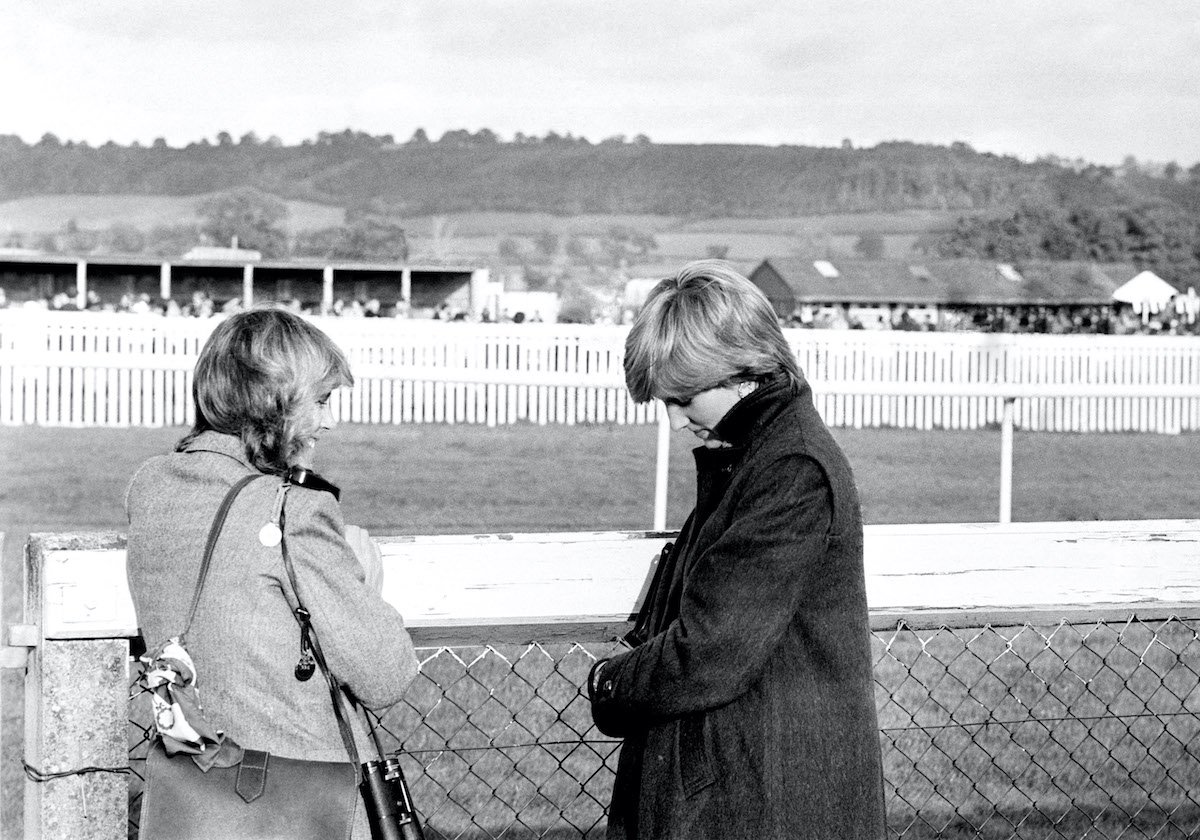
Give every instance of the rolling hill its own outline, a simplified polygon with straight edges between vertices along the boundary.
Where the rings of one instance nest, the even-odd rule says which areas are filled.
[[[505,236],[531,241],[540,234],[602,238],[616,226],[656,236],[660,257],[702,256],[712,245],[743,259],[781,253],[848,253],[865,234],[882,237],[885,254],[901,257],[915,246],[947,255],[995,258],[1126,259],[1162,269],[1177,280],[1200,268],[1200,169],[1165,171],[1129,165],[1118,169],[1052,160],[1030,162],[975,151],[962,142],[946,147],[895,141],[861,149],[779,146],[654,144],[645,139],[597,143],[555,135],[501,143],[492,132],[449,132],[435,143],[421,137],[405,143],[346,130],[292,146],[246,138],[172,148],[158,141],[152,147],[63,143],[49,134],[36,144],[0,134],[0,234],[61,231],[66,224],[97,229],[120,222],[138,227],[194,223],[196,204],[206,196],[248,187],[285,201],[284,233],[335,228],[349,211],[391,218],[415,240],[440,237],[437,252],[495,257]]]

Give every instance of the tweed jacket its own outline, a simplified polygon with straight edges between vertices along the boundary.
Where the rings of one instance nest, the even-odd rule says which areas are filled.
[[[696,448],[697,503],[663,568],[649,608],[649,640],[603,663],[591,697],[594,720],[603,733],[624,738],[609,816],[608,836],[613,840],[718,839],[727,840],[875,840],[884,836],[882,770],[862,560],[862,525],[858,497],[849,465],[814,408],[807,384],[798,391],[779,380],[762,386],[735,405],[713,431],[730,448]]]
[[[303,683],[293,675],[300,653],[300,631],[292,610],[297,603],[284,568],[280,546],[265,547],[257,534],[270,519],[282,478],[264,475],[244,488],[232,506],[213,554],[209,575],[186,643],[197,669],[197,687],[208,719],[242,745],[288,757],[330,761],[348,761],[325,680],[318,674]],[[139,466],[126,491],[125,504],[129,519],[127,575],[140,627],[149,648],[183,631],[196,582],[207,533],[228,488],[255,469],[248,463],[240,439],[209,431],[198,436],[184,451],[151,458]],[[344,537],[344,525],[339,505],[331,493],[294,486],[286,494],[285,536],[305,604],[330,669],[367,708],[382,709],[398,702],[419,668],[412,645],[400,614],[366,585],[362,567]],[[374,749],[358,714],[351,721],[364,761]],[[359,814],[355,836],[366,826]]]

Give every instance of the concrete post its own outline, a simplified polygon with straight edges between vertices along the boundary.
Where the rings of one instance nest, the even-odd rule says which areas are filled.
[[[26,761],[41,774],[69,773],[63,777],[25,783],[24,840],[121,840],[128,831],[128,776],[119,772],[71,773],[88,767],[119,768],[128,767],[128,639],[101,639],[97,640],[44,640],[29,656],[25,688],[25,721]]]
[[[171,278],[172,266],[168,261],[161,264],[160,273],[160,298],[167,301],[171,296]]]
[[[332,312],[333,302],[333,266],[326,266],[323,268],[322,293],[322,309],[323,313],[328,314]]]
[[[128,831],[128,777],[124,770],[129,767],[129,643],[127,637],[47,639],[44,624],[46,600],[42,585],[47,580],[47,557],[54,549],[107,547],[113,540],[79,535],[43,535],[32,537],[26,551],[25,619],[38,637],[28,655],[25,682],[25,760],[36,773],[60,777],[25,782],[24,811],[24,840],[124,840]],[[105,593],[102,587],[67,589],[77,595],[61,605],[68,614],[98,606]],[[105,768],[111,772],[77,772],[86,768]]]
[[[16,724],[22,697],[20,686],[27,658],[27,649],[14,646],[9,621],[18,618],[3,613],[5,585],[5,571],[0,569],[0,626],[4,634],[0,637],[0,758],[4,759],[0,767],[0,837],[20,828],[20,815],[16,805],[22,798],[22,777],[15,775],[6,765],[11,757],[19,754],[21,743]],[[0,532],[0,556],[3,556],[4,535]]]

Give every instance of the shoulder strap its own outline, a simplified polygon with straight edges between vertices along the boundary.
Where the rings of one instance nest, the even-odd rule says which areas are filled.
[[[212,555],[233,501],[245,486],[262,475],[257,473],[252,473],[242,478],[230,488],[219,507],[209,531],[194,593],[184,631],[179,635],[184,638],[191,627],[211,563]]]
[[[345,707],[351,703],[344,687],[328,667],[316,633],[310,622],[311,615],[303,604],[294,567],[287,548],[285,511],[281,508],[280,513],[279,526],[283,536],[280,544],[284,566],[298,606],[293,612],[312,647],[312,654],[329,687],[334,712],[345,747],[350,758],[361,781],[361,761],[356,743],[345,713]]]

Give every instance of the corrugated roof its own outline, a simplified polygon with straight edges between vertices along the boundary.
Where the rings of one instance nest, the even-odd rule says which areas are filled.
[[[1021,279],[1016,281],[995,262],[976,260],[830,260],[840,273],[836,278],[824,278],[813,266],[812,259],[784,257],[765,260],[786,283],[799,303],[894,303],[927,304],[964,303],[1014,305],[1024,303],[1109,303],[1114,290],[1136,274],[1139,269],[1129,264],[1101,264],[1078,262],[1029,261],[1011,265]]]
[[[85,255],[26,253],[16,254],[10,252],[0,254],[0,264],[74,265],[81,261],[90,264],[112,266],[159,266],[164,263],[192,268],[205,265],[224,266],[242,266],[246,261],[204,260],[186,260],[144,255],[127,255],[95,254]],[[383,271],[394,271],[406,268],[417,272],[468,273],[480,266],[468,264],[445,265],[413,264],[398,262],[374,262],[339,259],[298,258],[294,259],[268,259],[248,263],[257,268],[294,268],[321,269],[327,266],[342,270]]]

